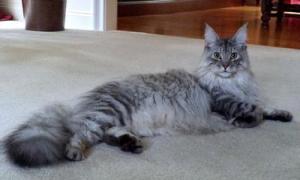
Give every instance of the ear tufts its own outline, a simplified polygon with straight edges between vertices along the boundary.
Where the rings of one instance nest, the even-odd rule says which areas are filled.
[[[205,42],[206,46],[210,46],[215,43],[220,39],[218,35],[212,27],[206,23],[205,24],[205,32],[204,36],[205,38]]]
[[[246,45],[247,41],[247,29],[248,23],[245,23],[245,24],[241,26],[232,38],[232,40],[236,42],[238,44]]]

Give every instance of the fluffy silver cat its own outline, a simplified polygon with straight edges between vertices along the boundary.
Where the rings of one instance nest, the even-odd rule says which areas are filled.
[[[119,146],[121,150],[134,153],[140,153],[144,150],[140,139],[144,137],[185,133],[211,133],[225,131],[234,127],[247,128],[258,126],[265,119],[277,120],[286,122],[292,120],[292,116],[289,112],[281,110],[265,110],[260,100],[256,84],[250,68],[246,45],[247,33],[246,25],[242,26],[231,39],[221,39],[210,26],[206,25],[205,34],[205,47],[201,63],[195,72],[191,73],[181,70],[172,70],[165,73],[155,74],[135,75],[121,81],[107,83],[87,93],[76,107],[69,109],[61,105],[54,105],[32,116],[27,123],[21,126],[5,139],[6,152],[10,160],[18,165],[32,167],[56,163],[66,159],[77,161],[85,159],[89,148],[101,142]]]

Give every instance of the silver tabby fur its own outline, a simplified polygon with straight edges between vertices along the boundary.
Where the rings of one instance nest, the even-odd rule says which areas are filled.
[[[293,118],[289,112],[280,110],[266,111],[260,102],[257,86],[251,70],[246,45],[247,29],[246,25],[242,26],[231,39],[221,39],[210,26],[206,25],[205,38],[205,48],[200,66],[192,73],[181,70],[172,70],[165,73],[157,74],[135,75],[121,81],[107,83],[86,94],[77,106],[71,109],[61,105],[49,106],[43,111],[37,113],[25,124],[21,126],[5,139],[5,146],[9,159],[18,165],[32,167],[57,163],[65,159],[77,161],[87,157],[86,150],[101,142],[119,146],[121,150],[136,153],[142,152],[143,146],[140,140],[143,137],[189,133],[207,134],[223,131],[237,127],[245,128],[257,126],[266,118],[283,121],[289,121]]]

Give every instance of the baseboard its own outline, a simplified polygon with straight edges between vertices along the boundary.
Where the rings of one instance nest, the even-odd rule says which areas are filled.
[[[149,2],[145,3],[119,3],[118,6],[118,16],[122,17],[123,16],[136,16],[140,15],[161,14],[173,13],[187,11],[203,10],[217,8],[221,8],[235,6],[240,6],[241,4],[241,0],[185,0],[187,1],[179,0],[174,0],[170,1],[158,1],[154,3]]]

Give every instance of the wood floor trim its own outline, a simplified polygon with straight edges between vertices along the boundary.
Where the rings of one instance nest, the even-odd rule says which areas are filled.
[[[152,14],[164,14],[180,12],[186,11],[205,10],[203,9],[222,8],[227,7],[240,6],[241,4],[241,0],[175,0],[173,1],[169,1],[165,2],[163,1],[159,3],[129,4],[119,3],[118,6],[118,15],[119,17],[130,16],[151,15]]]

